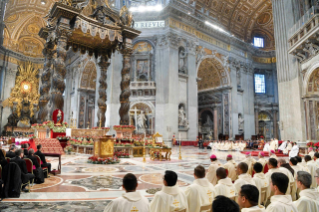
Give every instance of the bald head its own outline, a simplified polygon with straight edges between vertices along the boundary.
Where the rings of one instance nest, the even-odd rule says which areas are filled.
[[[218,179],[225,179],[227,177],[227,173],[225,168],[221,167],[216,170],[216,175]]]

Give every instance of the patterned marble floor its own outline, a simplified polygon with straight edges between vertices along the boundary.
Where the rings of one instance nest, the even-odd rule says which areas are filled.
[[[148,157],[146,163],[142,163],[142,158],[137,158],[121,159],[120,164],[106,165],[91,164],[87,163],[87,158],[91,155],[66,155],[62,157],[62,173],[56,176],[52,176],[46,180],[44,184],[36,185],[33,186],[30,193],[22,193],[19,199],[6,199],[1,202],[0,206],[8,206],[9,208],[0,211],[28,211],[26,210],[40,211],[44,208],[53,211],[86,211],[89,209],[93,211],[101,211],[110,200],[119,196],[124,192],[121,187],[123,176],[128,173],[133,173],[138,177],[139,183],[138,189],[148,198],[152,198],[154,193],[150,192],[161,188],[162,184],[162,177],[165,170],[174,170],[178,175],[179,180],[178,183],[182,189],[193,182],[193,169],[200,164],[206,168],[210,165],[209,155],[216,154],[221,163],[226,163],[226,156],[231,153],[236,161],[241,161],[245,156],[239,152],[225,152],[219,151],[203,150],[193,147],[182,147],[182,160],[178,160],[178,147],[173,147],[171,161],[151,161]],[[57,168],[58,161],[55,159],[48,158],[52,164],[53,168]],[[78,210],[80,207],[85,209]]]

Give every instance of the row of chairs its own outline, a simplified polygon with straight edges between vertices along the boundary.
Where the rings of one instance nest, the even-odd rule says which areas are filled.
[[[28,158],[24,158],[24,160],[25,160],[28,173],[29,173],[33,174],[33,170],[37,168],[33,165],[33,164],[32,160]],[[42,162],[39,156],[35,155],[35,157],[36,157],[39,164],[42,170],[47,172],[47,176],[49,177],[48,172],[48,168],[46,167],[41,167]],[[29,191],[30,193],[30,184],[31,184],[31,188],[32,187],[34,183],[34,179],[33,178],[32,182],[28,181],[27,183],[23,184],[22,183],[21,189],[24,185],[28,185]],[[0,164],[0,179],[2,179],[2,168]],[[10,163],[11,158],[6,157],[7,162]]]

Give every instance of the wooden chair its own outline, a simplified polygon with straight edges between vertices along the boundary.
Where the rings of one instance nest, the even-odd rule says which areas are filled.
[[[41,164],[41,160],[39,156],[37,155],[33,155],[36,157],[39,164],[42,170],[46,171],[47,173],[48,179],[50,176],[48,174],[48,168],[46,167],[42,167]]]
[[[230,199],[235,201],[236,203],[237,201],[237,196],[232,196],[234,197],[229,197]]]
[[[184,209],[181,209],[175,212],[186,212],[186,208],[182,208]]]
[[[24,158],[24,159],[26,163],[27,171],[32,174],[33,174],[33,165],[32,161],[28,158]],[[34,180],[33,178],[32,182],[32,186],[31,187],[33,186]]]
[[[290,193],[292,196],[292,193],[294,185],[295,182],[291,182],[289,186],[290,186]]]
[[[261,187],[260,196],[261,196],[260,200],[259,205],[263,203],[265,204],[267,200],[267,187],[263,187],[262,189]]]
[[[210,205],[204,205],[200,207],[200,212],[212,212],[212,204],[208,204]]]

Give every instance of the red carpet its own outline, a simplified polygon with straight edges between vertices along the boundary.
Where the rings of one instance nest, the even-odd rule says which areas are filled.
[[[261,151],[241,151],[242,154],[246,154],[246,152],[251,152],[251,156],[258,156],[259,152],[263,152]],[[288,155],[284,155],[283,153],[280,153],[276,151],[275,153],[277,157],[288,157]],[[269,152],[264,152],[265,156],[265,157],[269,157]]]
[[[37,139],[34,139],[36,145],[41,144],[42,146],[42,152],[45,153],[58,153],[63,155],[64,153],[64,152],[59,141],[56,139],[47,138],[43,139],[39,138],[35,138]]]

